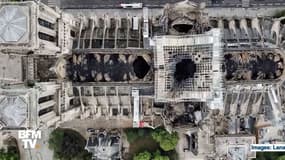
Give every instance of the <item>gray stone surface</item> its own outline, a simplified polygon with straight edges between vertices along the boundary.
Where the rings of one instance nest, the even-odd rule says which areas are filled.
[[[3,54],[0,53],[0,82],[4,83],[7,82],[21,82],[22,80],[22,61],[21,56],[17,55],[13,55]]]
[[[60,1],[61,5],[61,8],[65,9],[70,8],[68,9],[77,8],[85,9],[96,8],[121,8],[120,5],[122,3],[143,3],[144,6],[152,8],[159,8],[163,7],[166,3],[173,3],[178,2],[183,0],[123,0],[119,1],[107,0],[102,1],[100,0],[83,0],[85,1],[77,0],[62,0]],[[242,5],[242,1],[234,0],[193,0],[191,1],[198,2],[206,2],[207,6],[210,7],[241,7]],[[285,1],[283,0],[261,0],[263,1],[257,0],[249,0],[249,6],[252,7],[261,6],[259,7],[266,6],[285,6]]]

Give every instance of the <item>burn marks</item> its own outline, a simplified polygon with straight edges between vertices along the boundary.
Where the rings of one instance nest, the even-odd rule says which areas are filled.
[[[181,61],[176,64],[174,75],[176,81],[181,82],[181,81],[189,78],[193,78],[194,76],[195,71],[196,73],[196,64],[190,59],[182,59]]]
[[[149,72],[151,68],[149,59],[151,59],[149,55],[138,56],[134,55],[126,54],[93,54],[74,54],[67,59],[67,78],[75,82],[112,82],[135,81],[143,81],[146,76]]]
[[[136,76],[140,79],[144,78],[150,69],[150,66],[149,65],[142,56],[138,56],[134,61],[133,64],[133,68]]]
[[[284,61],[282,57],[279,53],[269,52],[247,52],[237,53],[231,52],[233,53],[228,53],[224,55],[224,60],[225,58],[224,65],[225,75],[225,79],[229,81],[250,80],[265,80],[276,79],[280,77],[282,75],[283,71]]]

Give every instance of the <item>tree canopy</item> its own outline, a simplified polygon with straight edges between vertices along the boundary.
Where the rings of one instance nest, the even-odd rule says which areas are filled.
[[[127,138],[128,142],[131,143],[135,142],[138,139],[143,138],[149,136],[150,136],[151,132],[152,134],[152,129],[146,128],[142,128],[138,129],[134,128],[127,128],[129,129],[125,129],[125,131]]]
[[[281,11],[276,12],[273,17],[276,18],[284,17],[285,15],[285,10],[281,10]]]
[[[142,152],[137,155],[132,159],[134,160],[150,160],[151,158],[151,153],[150,153],[146,151]]]
[[[169,151],[175,149],[176,146],[178,142],[179,138],[177,132],[175,132],[171,134],[165,130],[163,129],[159,129],[155,130],[152,134],[153,139],[157,142],[158,142],[161,148],[165,151]]]
[[[285,157],[284,152],[257,152],[256,157],[256,159],[254,160],[285,160],[284,157]]]
[[[84,149],[86,142],[84,138],[81,135],[74,131],[70,130],[65,130],[55,129],[51,134],[49,140],[49,148],[54,150],[54,156],[56,159],[67,160],[86,160],[91,159],[91,154],[90,154],[85,150]]]
[[[154,160],[169,160],[169,157],[160,155],[156,155],[153,159]]]
[[[0,149],[0,160],[17,160],[21,159],[19,157],[19,155],[16,150],[14,151],[15,150],[10,150],[8,147],[8,151],[3,150],[5,149]]]
[[[133,159],[134,160],[170,160],[168,156],[165,156],[161,155],[161,154],[157,149],[157,151],[153,153],[153,154],[147,151],[142,152],[136,155]]]
[[[156,151],[153,156],[153,160],[169,160],[169,158],[170,157],[166,156],[161,155],[159,151]]]

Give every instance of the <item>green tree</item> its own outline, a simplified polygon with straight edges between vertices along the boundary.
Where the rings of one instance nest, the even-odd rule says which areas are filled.
[[[153,156],[153,159],[151,160],[170,160],[168,156],[162,156],[160,152],[158,151],[156,151]]]
[[[133,143],[139,136],[138,135],[134,129],[126,129],[125,134],[126,132],[127,139],[129,143]]]
[[[285,15],[285,10],[280,10],[282,11],[277,11],[274,15],[273,17],[276,18],[284,17]]]
[[[64,133],[63,131],[59,130],[54,130],[50,135],[48,143],[49,143],[49,148],[55,150],[61,150],[61,144],[63,139]]]
[[[8,149],[8,151],[3,150],[5,149],[0,149],[0,160],[19,160],[20,158],[19,159],[19,155],[16,151],[12,151]]]
[[[146,135],[146,131],[143,129],[139,129],[138,132],[138,136],[140,137],[144,137]]]
[[[142,152],[137,155],[132,159],[134,160],[150,160],[151,158],[151,153],[150,153],[146,151]]]
[[[86,142],[84,138],[81,135],[74,131],[70,130],[65,130],[55,129],[51,134],[49,140],[49,148],[53,150],[54,152],[54,157],[55,159],[66,160],[86,160],[91,159],[91,154],[90,154],[85,150],[84,149]]]
[[[284,152],[257,152],[256,157],[256,159],[254,160],[279,160],[278,158],[282,157],[283,155],[284,157]]]
[[[280,156],[277,160],[285,160],[285,154],[284,156]]]
[[[160,146],[164,151],[168,151],[173,150],[176,146],[178,142],[179,138],[177,132],[175,132],[171,134],[165,130],[163,129],[159,129],[155,130],[152,134],[153,139],[157,142],[158,142]]]

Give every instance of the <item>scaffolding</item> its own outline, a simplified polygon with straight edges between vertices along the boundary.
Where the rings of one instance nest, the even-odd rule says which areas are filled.
[[[155,93],[156,101],[165,102],[194,101],[200,101],[205,102],[209,100],[213,100],[214,94],[218,96],[215,103],[222,103],[222,99],[221,88],[223,87],[222,74],[222,70],[221,63],[222,65],[221,38],[221,33],[217,28],[205,34],[180,36],[159,36],[155,37],[156,48],[155,49]],[[196,66],[196,70],[194,76],[186,79],[177,86],[175,81],[174,74],[177,62],[181,61],[183,59],[192,59]]]

